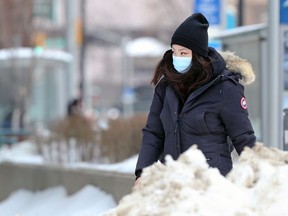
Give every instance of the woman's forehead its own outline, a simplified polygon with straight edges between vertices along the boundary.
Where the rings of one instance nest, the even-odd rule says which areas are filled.
[[[172,49],[176,49],[180,51],[186,50],[190,50],[190,49],[183,46],[177,44],[173,44],[172,47]]]

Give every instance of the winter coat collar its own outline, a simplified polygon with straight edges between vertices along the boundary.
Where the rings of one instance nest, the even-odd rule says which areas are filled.
[[[233,73],[241,75],[239,80],[240,84],[244,85],[248,85],[254,82],[255,80],[255,75],[252,67],[250,63],[245,59],[241,58],[233,53],[234,52],[227,51],[223,51],[225,52],[219,52],[221,56],[224,60],[226,63],[226,68]]]
[[[234,54],[233,52],[229,51],[223,51],[217,52],[214,48],[210,47],[209,48],[209,54],[208,52],[209,57],[212,61],[213,73],[214,77],[217,76],[223,72],[225,68],[236,75],[239,75],[236,77],[240,77],[239,82],[243,85],[248,85],[254,82],[255,80],[255,75],[253,69],[251,65],[247,60],[240,57]]]

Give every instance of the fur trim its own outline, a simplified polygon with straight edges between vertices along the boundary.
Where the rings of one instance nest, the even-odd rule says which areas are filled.
[[[248,85],[254,82],[255,80],[255,74],[251,65],[246,59],[243,59],[236,55],[232,52],[228,51],[223,51],[225,52],[220,52],[221,55],[225,61],[227,66],[226,66],[229,71],[236,73],[240,73],[242,77],[240,81],[239,82],[243,85]]]

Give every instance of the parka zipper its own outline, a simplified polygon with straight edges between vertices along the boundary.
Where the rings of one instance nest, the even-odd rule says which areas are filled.
[[[175,135],[177,132],[179,123],[179,119],[177,119],[174,131]]]
[[[176,140],[176,145],[178,152],[178,157],[181,153],[181,149],[180,138],[180,131],[177,130],[179,130],[179,126],[181,117],[179,116],[178,116],[174,130],[174,133],[176,137],[177,142]]]

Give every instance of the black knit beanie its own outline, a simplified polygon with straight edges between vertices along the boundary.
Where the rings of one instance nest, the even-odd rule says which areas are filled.
[[[171,39],[171,45],[176,44],[183,46],[192,50],[192,51],[205,57],[207,57],[208,51],[208,36],[207,29],[208,31],[209,24],[205,16],[200,13],[194,13],[189,17],[182,23],[180,25],[176,30],[173,35]]]

